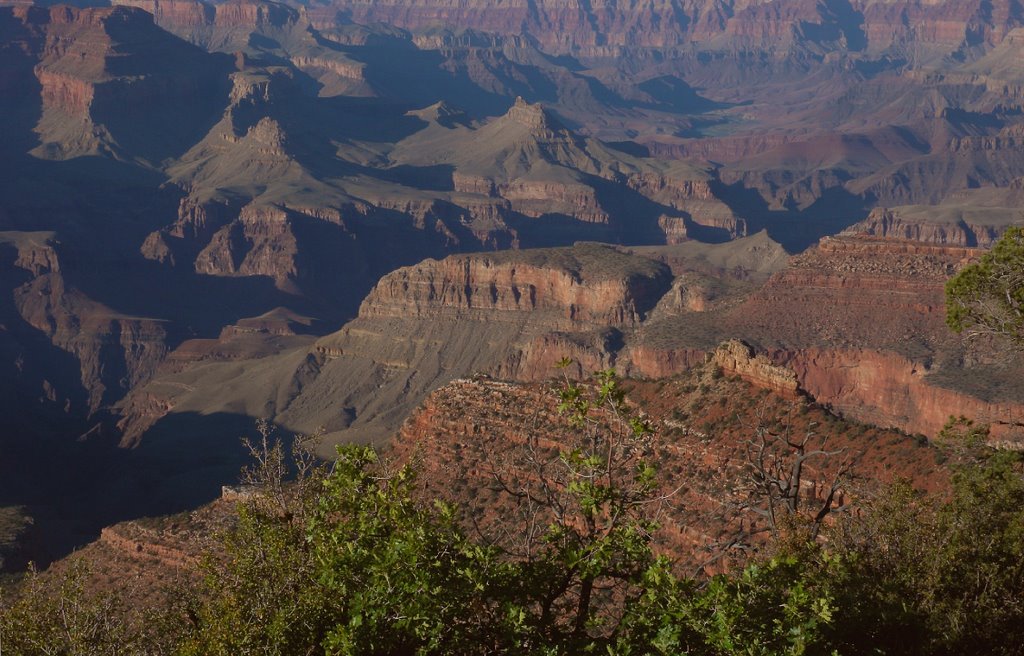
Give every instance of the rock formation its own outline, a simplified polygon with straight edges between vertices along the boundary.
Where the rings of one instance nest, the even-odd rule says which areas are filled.
[[[629,340],[619,360],[633,373],[660,377],[692,362],[694,346],[712,350],[716,339],[738,335],[759,345],[765,359],[795,372],[798,385],[814,399],[858,420],[934,436],[952,415],[967,415],[994,426],[995,434],[1017,435],[1024,412],[1016,375],[1019,359],[1016,355],[970,355],[959,338],[949,332],[944,323],[943,285],[950,275],[981,252],[976,249],[850,235],[823,240],[818,246],[794,258],[762,287],[734,305],[700,312],[679,305],[667,306]]]
[[[311,347],[279,351],[260,360],[238,361],[222,356],[184,367],[175,353],[154,382],[135,391],[125,406],[124,439],[134,441],[165,414],[248,406],[290,428],[309,432],[324,426],[330,439],[384,439],[425,394],[456,376],[482,371],[519,379],[545,379],[553,375],[555,363],[567,356],[577,358],[577,375],[611,365],[623,331],[639,324],[669,287],[671,276],[665,265],[599,244],[578,244],[572,248],[481,254],[426,261],[385,275],[360,306],[359,317],[334,334],[318,339]],[[227,335],[215,352],[206,347],[203,353],[237,352],[235,335]],[[220,386],[248,369],[252,384]]]
[[[353,0],[337,0],[315,12],[314,24],[325,26],[339,13],[358,23],[384,22],[413,30],[439,22],[502,34],[528,34],[542,43],[546,50],[557,53],[581,52],[591,56],[607,56],[628,48],[669,48],[682,46],[689,41],[754,45],[758,47],[783,49],[805,39],[821,43],[840,43],[851,49],[881,52],[914,42],[936,49],[951,50],[970,42],[999,43],[1013,26],[1024,20],[1017,5],[1003,1],[988,9],[976,0],[898,8],[890,3],[864,1],[848,4],[844,9],[798,1],[779,3],[686,3],[670,0],[641,4],[610,2],[598,9],[585,5],[568,5],[551,1],[503,3],[499,8],[470,3],[457,5],[436,0],[394,0],[370,3]]]
[[[755,386],[771,390],[785,397],[792,398],[796,396],[799,390],[797,375],[789,369],[772,364],[771,360],[763,354],[756,354],[751,346],[739,340],[731,340],[719,346],[711,355],[710,363],[714,366],[719,367],[726,373],[738,376]]]

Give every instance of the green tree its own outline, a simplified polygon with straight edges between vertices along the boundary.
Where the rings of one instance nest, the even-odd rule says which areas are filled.
[[[1024,228],[1010,227],[990,252],[985,254],[979,261],[964,268],[946,283],[947,325],[957,333],[965,332],[969,335],[993,335],[1008,339],[1015,347],[1024,348]]]
[[[503,589],[490,579],[503,573],[490,552],[467,541],[456,526],[451,507],[422,507],[410,495],[416,478],[408,466],[389,473],[379,466],[375,452],[368,447],[349,446],[338,449],[338,458],[304,514],[273,512],[274,504],[254,504],[240,507],[239,525],[226,538],[223,557],[211,559],[205,594],[207,600],[196,613],[197,628],[181,650],[184,655],[426,654],[485,653],[499,640],[504,620],[500,598],[491,603],[486,591]]]
[[[505,493],[521,503],[524,515],[505,517],[504,532],[518,539],[484,547],[462,532],[456,507],[417,500],[415,472],[408,466],[390,472],[367,447],[342,447],[329,472],[310,466],[306,470],[323,473],[316,494],[292,494],[278,481],[287,474],[282,448],[263,431],[252,447],[255,464],[245,476],[260,492],[239,509],[239,524],[225,539],[223,557],[210,558],[206,602],[196,611],[197,629],[183,651],[187,654],[358,654],[581,653],[629,640],[622,620],[654,572],[666,572],[664,562],[655,559],[649,546],[657,509],[664,500],[653,468],[647,462],[654,441],[651,426],[631,409],[613,371],[599,372],[593,385],[566,382],[559,397],[566,433],[557,436],[537,434],[493,472]],[[537,447],[540,440],[559,444],[553,451]]]
[[[1024,480],[1018,453],[990,451],[986,459],[966,461],[954,475],[952,495],[946,502],[915,492],[904,482],[869,504],[863,517],[850,519],[843,535],[832,535],[835,552],[848,564],[852,572],[843,587],[845,616],[852,631],[864,631],[871,641],[859,643],[862,649],[869,646],[887,653],[936,654],[1019,654],[1024,643]],[[857,645],[856,635],[848,639]]]
[[[513,539],[498,542],[504,554],[518,563],[520,590],[528,623],[536,630],[535,642],[571,653],[592,645],[607,643],[621,623],[623,611],[639,593],[645,574],[656,564],[650,545],[659,514],[674,494],[663,487],[653,463],[657,445],[652,425],[631,406],[614,370],[596,372],[592,383],[579,383],[566,379],[559,391],[559,410],[568,424],[556,435],[542,435],[530,430],[524,445],[508,451],[491,472],[501,491],[517,502],[519,530],[502,532]]]

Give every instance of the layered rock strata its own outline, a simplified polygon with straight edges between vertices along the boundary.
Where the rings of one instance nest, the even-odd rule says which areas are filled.
[[[682,376],[655,382],[631,382],[628,402],[633,410],[644,414],[655,428],[649,455],[658,466],[660,491],[673,497],[660,517],[656,546],[691,566],[701,563],[714,544],[733,534],[740,521],[758,520],[742,515],[745,468],[744,452],[756,428],[770,422],[773,429],[801,436],[810,431],[815,446],[827,439],[828,448],[859,455],[858,474],[879,484],[905,476],[921,489],[942,489],[948,482],[948,474],[937,465],[937,451],[899,433],[847,423],[804,401],[755,387],[729,376],[715,376],[713,367],[700,367]],[[390,448],[400,461],[413,461],[421,469],[424,498],[439,498],[458,504],[468,524],[485,534],[524,509],[498,490],[493,483],[496,472],[508,472],[522,458],[529,440],[534,453],[551,456],[575,443],[575,430],[557,410],[558,396],[546,385],[525,385],[480,378],[455,380],[430,395],[402,426]],[[838,459],[810,459],[803,484],[808,499],[823,500]],[[837,505],[857,503],[856,497],[844,490],[836,499]],[[546,525],[545,518],[533,518]]]
[[[670,285],[671,274],[665,265],[600,244],[579,244],[571,248],[455,256],[400,269],[384,277],[362,303],[358,317],[336,333],[319,339],[307,350],[279,351],[261,360],[232,362],[212,360],[166,373],[134,393],[125,406],[124,434],[135,439],[165,414],[233,407],[258,407],[257,416],[269,417],[292,429],[309,431],[324,427],[330,440],[380,439],[389,434],[424,395],[455,377],[481,371],[512,378],[545,380],[556,372],[553,365],[566,356],[575,358],[574,375],[580,375],[612,365],[624,332],[641,323]],[[260,374],[251,383],[217,387],[247,369]]]
[[[764,286],[733,307],[703,313],[679,309],[660,315],[639,331],[620,358],[633,374],[661,376],[671,373],[674,366],[692,363],[692,347],[713,348],[713,340],[738,335],[759,345],[764,357],[795,372],[800,388],[817,400],[852,418],[934,437],[952,415],[965,415],[993,425],[994,435],[1019,435],[1024,411],[1024,393],[1013,373],[1018,358],[1012,355],[997,359],[975,353],[945,326],[944,283],[956,270],[983,252],[977,249],[871,237],[842,236],[823,240],[818,246],[792,259],[788,267],[773,276]]]
[[[773,391],[787,398],[795,398],[799,391],[798,375],[790,369],[775,365],[765,354],[757,354],[751,346],[739,340],[729,340],[714,350],[710,357],[710,362],[729,374],[736,375],[755,386]]]

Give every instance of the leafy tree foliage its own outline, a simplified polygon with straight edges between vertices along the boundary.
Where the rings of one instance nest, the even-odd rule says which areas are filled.
[[[410,492],[416,477],[408,467],[388,474],[378,467],[375,454],[371,448],[351,446],[339,450],[339,456],[308,512],[307,521],[294,521],[294,515],[267,512],[267,506],[251,505],[240,509],[240,525],[227,537],[225,559],[210,562],[205,605],[199,610],[197,630],[181,652],[185,654],[380,654],[465,653],[497,639],[487,634],[501,630],[505,618],[491,612],[500,605],[480,592],[495,588],[492,577],[501,577],[502,568],[495,567],[490,552],[467,541],[455,527],[452,510],[447,507],[424,508],[413,501]]]
[[[622,610],[638,592],[638,584],[654,559],[649,545],[658,515],[672,493],[661,493],[656,470],[650,461],[655,450],[654,428],[630,408],[614,370],[595,373],[593,386],[566,380],[559,392],[559,410],[566,419],[566,432],[556,436],[529,434],[523,446],[510,449],[491,471],[501,491],[515,499],[519,523],[527,531],[504,531],[505,538],[494,542],[506,560],[515,561],[525,617],[537,636],[534,642],[576,648],[606,640],[620,622]],[[544,448],[540,441],[556,442],[557,446]]]
[[[967,266],[946,283],[947,324],[958,333],[966,331],[970,335],[996,335],[1007,339],[1018,348],[1024,347],[1024,228],[1011,227],[1003,236],[977,263]]]
[[[852,613],[853,627],[873,627],[870,644],[886,653],[957,654],[1019,654],[1024,644],[1024,484],[1019,453],[990,451],[987,458],[962,465],[954,476],[952,497],[942,504],[900,484],[876,501],[864,517],[849,525],[836,550],[849,564],[854,575],[847,584],[850,608],[859,611]]]

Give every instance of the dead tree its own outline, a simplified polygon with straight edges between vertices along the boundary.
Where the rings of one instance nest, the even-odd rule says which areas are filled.
[[[738,464],[727,469],[724,478],[723,502],[715,520],[728,527],[720,539],[708,545],[709,556],[695,571],[698,576],[717,561],[740,554],[747,557],[770,544],[815,542],[832,513],[847,511],[845,494],[854,478],[854,468],[859,456],[844,448],[829,448],[830,436],[816,433],[816,422],[811,422],[801,435],[794,431],[792,414],[780,430],[769,429],[769,419],[761,409],[747,439],[738,445]]]
[[[741,509],[762,518],[766,523],[763,529],[769,531],[773,539],[778,539],[782,530],[799,525],[806,529],[808,539],[817,539],[825,519],[837,509],[836,498],[851,475],[854,459],[846,456],[846,449],[828,449],[829,436],[819,437],[813,432],[813,423],[802,436],[794,436],[788,428],[780,433],[771,432],[763,425],[756,426],[753,437],[745,444],[744,464],[747,476],[745,489],[747,497]],[[808,463],[827,463],[821,469],[821,474],[831,469],[820,493],[815,494],[814,483],[810,492],[805,493]],[[827,467],[828,461],[839,462],[834,467]]]

